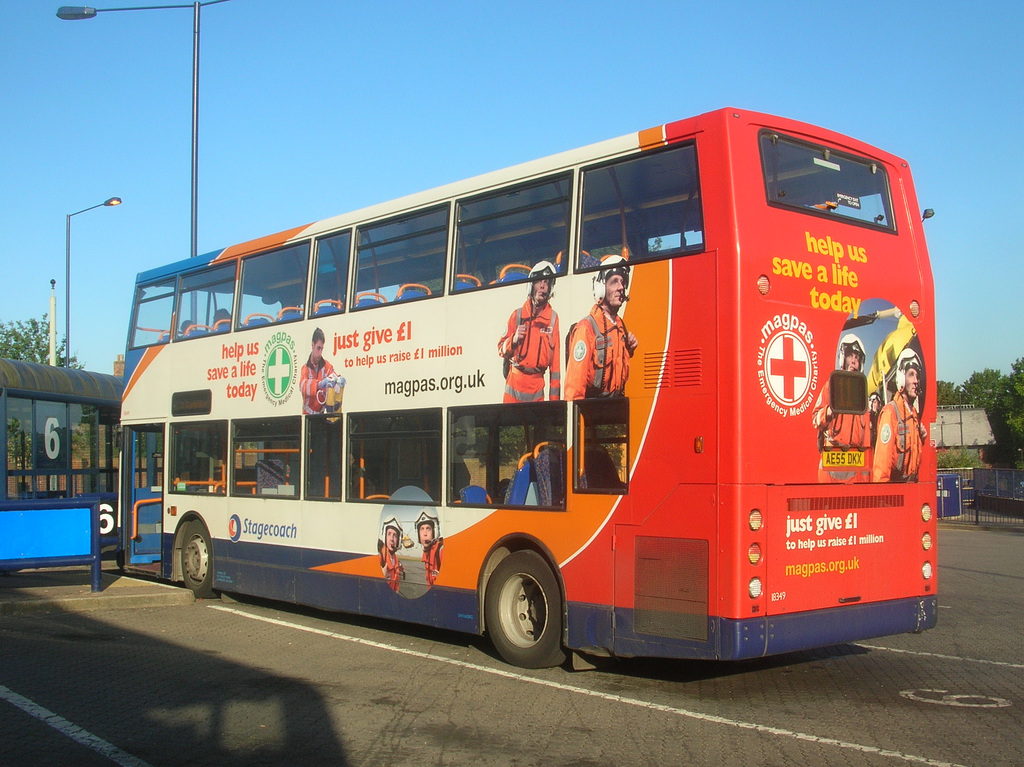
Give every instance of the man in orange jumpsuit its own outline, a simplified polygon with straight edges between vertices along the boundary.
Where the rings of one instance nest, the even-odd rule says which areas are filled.
[[[418,538],[422,548],[422,554],[421,558],[424,566],[426,580],[428,587],[432,587],[438,576],[441,564],[441,556],[443,545],[443,538],[437,536],[437,518],[422,512],[417,521]]]
[[[623,305],[628,299],[629,267],[621,256],[611,256],[602,261],[602,269],[595,274],[593,284],[595,303],[589,314],[576,323],[568,343],[569,349],[566,386],[566,399],[573,400],[591,397],[622,396],[629,373],[629,361],[638,346],[637,336],[627,330],[623,321],[618,315]]]
[[[303,399],[303,414],[319,414],[323,408],[326,398],[321,399],[320,392],[328,386],[326,379],[335,375],[334,367],[322,355],[325,342],[325,337],[323,332],[319,327],[313,331],[311,353],[307,361],[300,370],[300,389]]]
[[[917,480],[922,456],[923,445],[927,435],[927,429],[920,421],[917,401],[920,393],[922,366],[920,359],[913,350],[905,349],[897,360],[897,391],[892,400],[883,407],[879,415],[872,477],[872,481],[911,482]]]
[[[560,334],[558,317],[550,305],[557,270],[550,262],[540,261],[530,272],[531,288],[526,302],[509,317],[505,333],[498,342],[498,353],[508,363],[508,373],[505,380],[504,402],[534,402],[544,400],[545,371],[549,373],[549,400],[559,400],[561,392],[559,341]]]
[[[383,540],[378,540],[378,547],[381,568],[391,590],[398,592],[400,587],[400,582],[405,576],[404,567],[397,557],[397,550],[403,533],[396,518],[391,518],[385,523]]]
[[[819,447],[822,457],[819,467],[819,482],[850,482],[856,479],[868,481],[872,465],[870,450],[871,444],[871,427],[869,414],[834,413],[832,409],[830,383],[826,381],[814,406],[811,420],[818,431]],[[849,372],[862,372],[866,356],[865,350],[859,338],[854,333],[847,333],[840,341],[837,368]],[[830,453],[842,454],[845,465],[825,466],[826,456]]]

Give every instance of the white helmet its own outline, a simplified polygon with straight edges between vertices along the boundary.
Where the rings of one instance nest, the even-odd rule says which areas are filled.
[[[607,280],[614,274],[623,276],[624,288],[628,289],[629,284],[630,270],[626,259],[619,255],[606,256],[602,261],[602,267],[593,277],[593,292],[595,301],[601,302],[605,297]]]
[[[913,350],[907,347],[900,355],[897,360],[896,367],[896,374],[897,390],[904,390],[906,383],[906,371],[911,368],[915,369],[920,377],[922,370],[922,365],[919,355]]]
[[[841,370],[845,369],[845,360],[846,356],[852,353],[858,356],[860,360],[862,371],[864,366],[866,358],[866,353],[863,344],[857,335],[853,333],[847,333],[840,339],[837,361],[837,369]]]

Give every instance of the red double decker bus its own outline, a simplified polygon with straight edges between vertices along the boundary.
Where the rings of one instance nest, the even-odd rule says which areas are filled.
[[[934,419],[934,299],[922,222],[907,162],[852,138],[791,120],[725,108],[297,228],[139,274],[129,334],[123,409],[126,566],[185,583],[202,595],[223,590],[489,635],[507,661],[530,668],[558,664],[571,654],[741,659],[932,627],[936,619],[935,459],[926,428]]]

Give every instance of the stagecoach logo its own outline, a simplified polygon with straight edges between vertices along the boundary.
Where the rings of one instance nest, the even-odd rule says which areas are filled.
[[[784,417],[796,416],[805,412],[813,402],[818,380],[817,353],[814,347],[813,334],[797,316],[792,314],[780,314],[765,323],[761,329],[761,340],[758,352],[757,369],[761,391],[766,404]]]
[[[241,534],[241,521],[238,515],[232,515],[229,520],[228,525],[228,534],[231,541],[236,543],[239,539]]]
[[[294,340],[287,333],[276,332],[264,346],[262,377],[262,385],[267,401],[276,406],[286,403],[290,398],[295,387],[296,371],[296,357]]]

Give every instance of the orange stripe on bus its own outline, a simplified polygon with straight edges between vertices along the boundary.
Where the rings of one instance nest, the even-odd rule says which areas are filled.
[[[242,256],[285,244],[307,229],[309,225],[304,225],[228,247],[213,261],[218,262],[236,259]]]
[[[147,348],[141,360],[134,370],[130,379],[125,386],[122,397],[122,401],[126,400],[129,394],[144,372],[152,363],[161,350],[165,348],[166,344]]]
[[[656,127],[643,130],[638,133],[639,145],[642,150],[647,150],[663,146],[665,142],[664,139],[664,130],[663,126]]]

